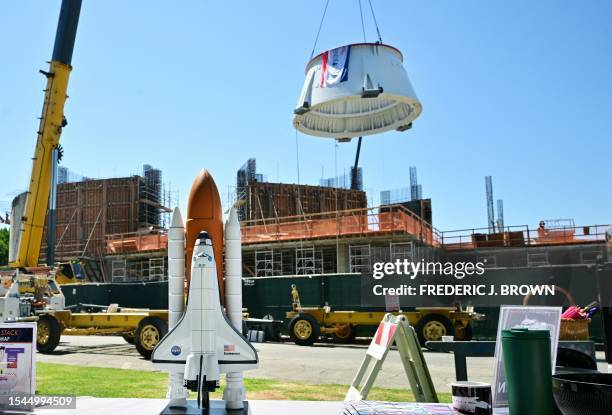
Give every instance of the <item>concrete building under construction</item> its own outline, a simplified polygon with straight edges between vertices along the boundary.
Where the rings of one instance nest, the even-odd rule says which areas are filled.
[[[237,203],[242,223],[244,276],[263,277],[283,275],[299,275],[328,274],[364,271],[369,266],[372,250],[378,249],[371,244],[382,244],[395,255],[405,257],[414,250],[413,242],[418,241],[430,245],[433,239],[431,204],[431,199],[405,200],[393,205],[389,197],[385,205],[369,208],[366,194],[363,190],[362,170],[357,173],[357,182],[347,187],[342,177],[322,180],[320,186],[315,186],[265,182],[261,174],[256,173],[256,159],[249,159],[237,172]],[[411,168],[411,178],[416,182],[416,168]]]
[[[290,305],[291,285],[299,287],[303,306],[314,307],[328,305],[336,310],[370,311],[371,306],[364,306],[361,297],[362,277],[372,275],[374,263],[395,261],[482,262],[486,266],[486,278],[492,281],[515,281],[522,284],[551,283],[565,288],[575,301],[586,303],[593,300],[596,292],[594,266],[599,259],[606,256],[606,231],[609,225],[576,226],[572,221],[542,221],[541,227],[521,226],[500,226],[451,231],[441,231],[432,226],[432,201],[423,197],[420,185],[412,183],[411,188],[386,192],[379,206],[368,206],[364,191],[329,187],[274,183],[266,182],[264,176],[256,174],[252,160],[250,174],[244,168],[238,171],[236,204],[241,210],[244,305],[252,316],[270,316],[281,320]],[[145,281],[163,281],[154,290],[165,290],[167,235],[162,231],[146,231],[118,232],[106,235],[103,258],[107,275],[106,281],[117,283]],[[477,335],[486,338],[495,337],[498,310],[497,306],[480,309],[488,316],[486,322],[480,322]],[[157,302],[134,291],[134,297],[121,298],[122,305],[131,306],[146,304],[150,307],[162,308],[167,306],[164,295]],[[136,204],[142,202],[128,198],[124,201],[135,210],[130,220],[141,221]],[[135,195],[142,179],[131,178]],[[593,336],[600,336],[598,325],[593,324]],[[90,213],[90,221],[95,223],[96,215]],[[551,301],[567,301],[562,297]],[[107,229],[116,229],[107,223]],[[451,306],[452,302],[438,305]]]
[[[362,190],[337,187],[268,182],[262,174],[257,173],[255,159],[249,159],[236,173],[236,202],[242,227],[244,277],[258,277],[366,272],[372,263],[372,255],[388,251],[392,257],[413,257],[416,250],[425,252],[434,242],[436,231],[431,226],[432,212],[430,199],[409,200],[369,208],[366,193]],[[115,232],[106,236],[105,261],[112,282],[148,280],[165,268],[165,263],[161,264],[167,244],[166,235],[161,231],[152,234],[148,232]]]
[[[61,262],[82,258],[86,258],[102,261],[108,253],[108,239],[117,238],[112,235],[122,235],[125,239],[129,235],[150,235],[150,238],[161,240],[165,231],[161,226],[161,217],[169,209],[163,206],[162,182],[162,171],[145,164],[143,174],[119,178],[89,179],[73,182],[63,182],[58,185],[57,195],[56,250],[56,260]],[[46,257],[47,243],[45,236],[41,248],[41,259]],[[110,268],[102,266],[103,274],[113,273]],[[152,251],[163,245],[160,241],[157,245],[151,244]]]
[[[295,216],[299,216],[351,209],[361,209],[367,207],[367,198],[365,192],[359,188],[355,190],[338,187],[304,185],[300,184],[274,183],[265,181],[264,176],[256,172],[256,159],[250,159],[237,171],[236,190],[236,200],[240,221],[260,221],[265,222],[269,219],[275,219]]]

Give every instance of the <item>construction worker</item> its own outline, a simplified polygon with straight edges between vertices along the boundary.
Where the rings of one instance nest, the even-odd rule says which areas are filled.
[[[546,238],[548,231],[545,226],[545,222],[546,221],[542,220],[539,222],[539,226],[537,230],[538,237],[539,239],[543,239]]]

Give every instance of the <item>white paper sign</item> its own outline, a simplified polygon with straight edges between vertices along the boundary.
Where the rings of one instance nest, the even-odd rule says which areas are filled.
[[[33,407],[26,406],[18,408],[12,405],[8,408],[1,408],[8,402],[7,397],[16,396],[33,396],[35,393],[35,350],[36,333],[37,327],[36,323],[22,323],[0,324],[0,395],[1,399],[0,409],[12,409],[33,410]]]

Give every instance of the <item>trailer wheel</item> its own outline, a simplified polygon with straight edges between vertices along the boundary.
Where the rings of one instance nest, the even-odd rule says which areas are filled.
[[[468,341],[472,340],[473,336],[473,329],[471,323],[469,323],[464,327],[455,329],[455,339],[461,341]]]
[[[438,341],[442,339],[442,336],[453,335],[454,331],[451,321],[445,316],[438,314],[428,314],[420,319],[416,326],[417,335],[421,346],[425,346],[425,342],[430,341]]]
[[[45,314],[39,317],[37,324],[37,350],[42,353],[49,353],[53,352],[60,342],[61,332],[60,324],[54,316]]]
[[[150,360],[154,348],[165,335],[168,331],[167,323],[159,317],[146,317],[140,321],[134,335],[134,343],[138,352],[147,360]]]
[[[296,344],[302,346],[311,346],[319,338],[320,332],[320,326],[314,317],[307,314],[300,314],[291,320],[289,327],[290,335],[291,340]]]
[[[338,325],[337,330],[333,335],[333,339],[335,343],[348,344],[353,343],[355,339],[356,335],[356,327],[349,324],[344,325]]]

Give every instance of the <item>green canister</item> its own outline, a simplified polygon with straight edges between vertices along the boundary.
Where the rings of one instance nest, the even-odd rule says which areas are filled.
[[[510,415],[526,415],[530,414],[553,415],[552,377],[550,332],[546,330],[530,330],[522,328],[516,328],[502,331],[502,344],[504,368],[508,397]]]

